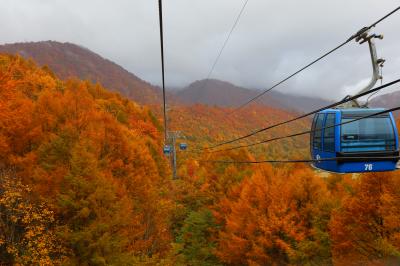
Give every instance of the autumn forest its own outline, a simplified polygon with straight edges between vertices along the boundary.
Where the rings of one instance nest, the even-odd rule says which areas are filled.
[[[219,159],[241,161],[272,158],[305,158],[308,153],[308,136],[250,148],[214,153],[206,152],[192,153],[178,152],[178,178],[173,181],[169,160],[163,153],[163,128],[159,106],[143,105],[109,90],[98,83],[71,78],[60,80],[50,67],[41,67],[32,60],[27,60],[17,55],[0,54],[0,265],[260,265],[396,265],[400,258],[400,176],[398,172],[338,175],[323,175],[306,164],[277,165],[221,164],[208,162]],[[226,120],[224,107],[200,105],[177,105],[170,109],[171,127],[175,130],[185,130],[188,146],[197,148],[248,132],[257,127],[294,117],[295,113],[268,107],[255,105]],[[261,135],[261,139],[309,128],[310,120],[303,120]]]

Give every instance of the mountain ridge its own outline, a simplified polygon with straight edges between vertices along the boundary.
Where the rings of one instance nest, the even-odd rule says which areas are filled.
[[[0,45],[0,52],[11,54],[18,54],[27,59],[32,59],[41,66],[48,66],[59,78],[63,80],[74,77],[99,83],[113,91],[119,92],[124,95],[142,104],[152,104],[161,102],[161,92],[158,88],[143,80],[114,62],[105,58],[86,47],[68,42],[63,43],[55,41],[42,41],[38,42],[25,42],[6,44]]]
[[[198,80],[190,84],[186,87],[174,93],[184,102],[190,104],[199,103],[209,105],[214,105],[226,107],[237,107],[251,99],[260,93],[262,91],[241,87],[228,82],[215,79],[210,79],[206,80]],[[255,102],[259,104],[287,110],[305,112],[332,103],[332,102],[323,99],[291,95],[282,93],[280,92],[272,91]]]
[[[400,101],[400,91],[396,91],[394,92],[388,93],[377,96],[371,99],[370,104],[372,106],[377,107],[392,108],[397,106]]]

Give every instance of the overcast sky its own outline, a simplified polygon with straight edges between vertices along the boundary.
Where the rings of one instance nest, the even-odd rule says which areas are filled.
[[[250,0],[211,77],[221,79],[242,86],[261,89],[266,88],[342,42],[362,27],[373,22],[400,4],[399,0],[332,0],[328,1],[314,0]],[[121,65],[141,78],[157,85],[161,83],[157,0],[0,0],[0,43],[49,40],[77,43]],[[164,0],[164,16],[166,64],[166,82],[169,87],[185,86],[194,81],[205,78],[245,0]],[[367,44],[361,45],[353,42],[282,86],[278,90],[291,93],[337,99],[349,93],[354,93],[369,80],[371,69]],[[373,32],[386,35],[382,41],[377,40],[378,56],[385,58],[384,82],[400,77],[400,11],[380,24]]]

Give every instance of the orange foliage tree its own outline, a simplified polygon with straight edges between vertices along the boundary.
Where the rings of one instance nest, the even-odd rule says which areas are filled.
[[[356,182],[351,192],[344,198],[342,207],[334,211],[332,217],[330,224],[330,231],[332,242],[334,260],[336,265],[382,264],[389,263],[390,261],[400,257],[400,234],[399,230],[400,226],[400,181],[398,173],[376,173],[364,174]]]
[[[268,165],[259,170],[250,178],[246,179],[233,191],[233,195],[220,202],[219,211],[215,214],[223,227],[218,236],[218,248],[216,253],[221,260],[229,265],[274,265],[294,263],[300,264],[311,261],[317,264],[324,264],[329,263],[330,259],[329,241],[326,229],[329,218],[329,211],[333,206],[324,182],[314,175],[311,171],[304,169],[296,170],[290,173],[274,169]]]

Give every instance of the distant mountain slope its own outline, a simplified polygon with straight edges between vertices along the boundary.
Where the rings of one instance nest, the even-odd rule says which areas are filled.
[[[376,107],[380,107],[391,108],[399,106],[400,102],[400,91],[390,93],[381,95],[376,97],[372,99],[370,105]]]
[[[226,106],[236,106],[243,103],[244,99],[248,99],[248,97],[256,95],[256,92],[254,91],[236,86],[228,82],[213,79],[206,81],[207,80],[196,81],[192,83],[187,87],[179,91],[175,94],[187,103],[200,103],[209,105]]]
[[[242,88],[228,82],[212,79],[208,80],[209,81],[203,80],[197,81],[191,84],[187,87],[181,90],[176,92],[176,95],[183,101],[189,104],[198,103],[210,105],[225,106],[238,106],[257,95],[260,91]],[[257,101],[260,103],[269,106],[282,109],[299,111],[303,112],[312,110],[321,106],[329,104],[329,102],[322,99],[299,96],[289,95],[273,91],[272,91]]]
[[[40,65],[47,65],[59,78],[64,79],[75,77],[101,83],[105,87],[118,92],[142,104],[149,104],[159,102],[161,98],[161,91],[113,62],[102,57],[86,48],[70,43],[63,43],[52,41],[45,41],[41,42],[36,42],[20,43],[0,45],[0,52],[14,54],[18,53],[25,58],[31,58]]]

